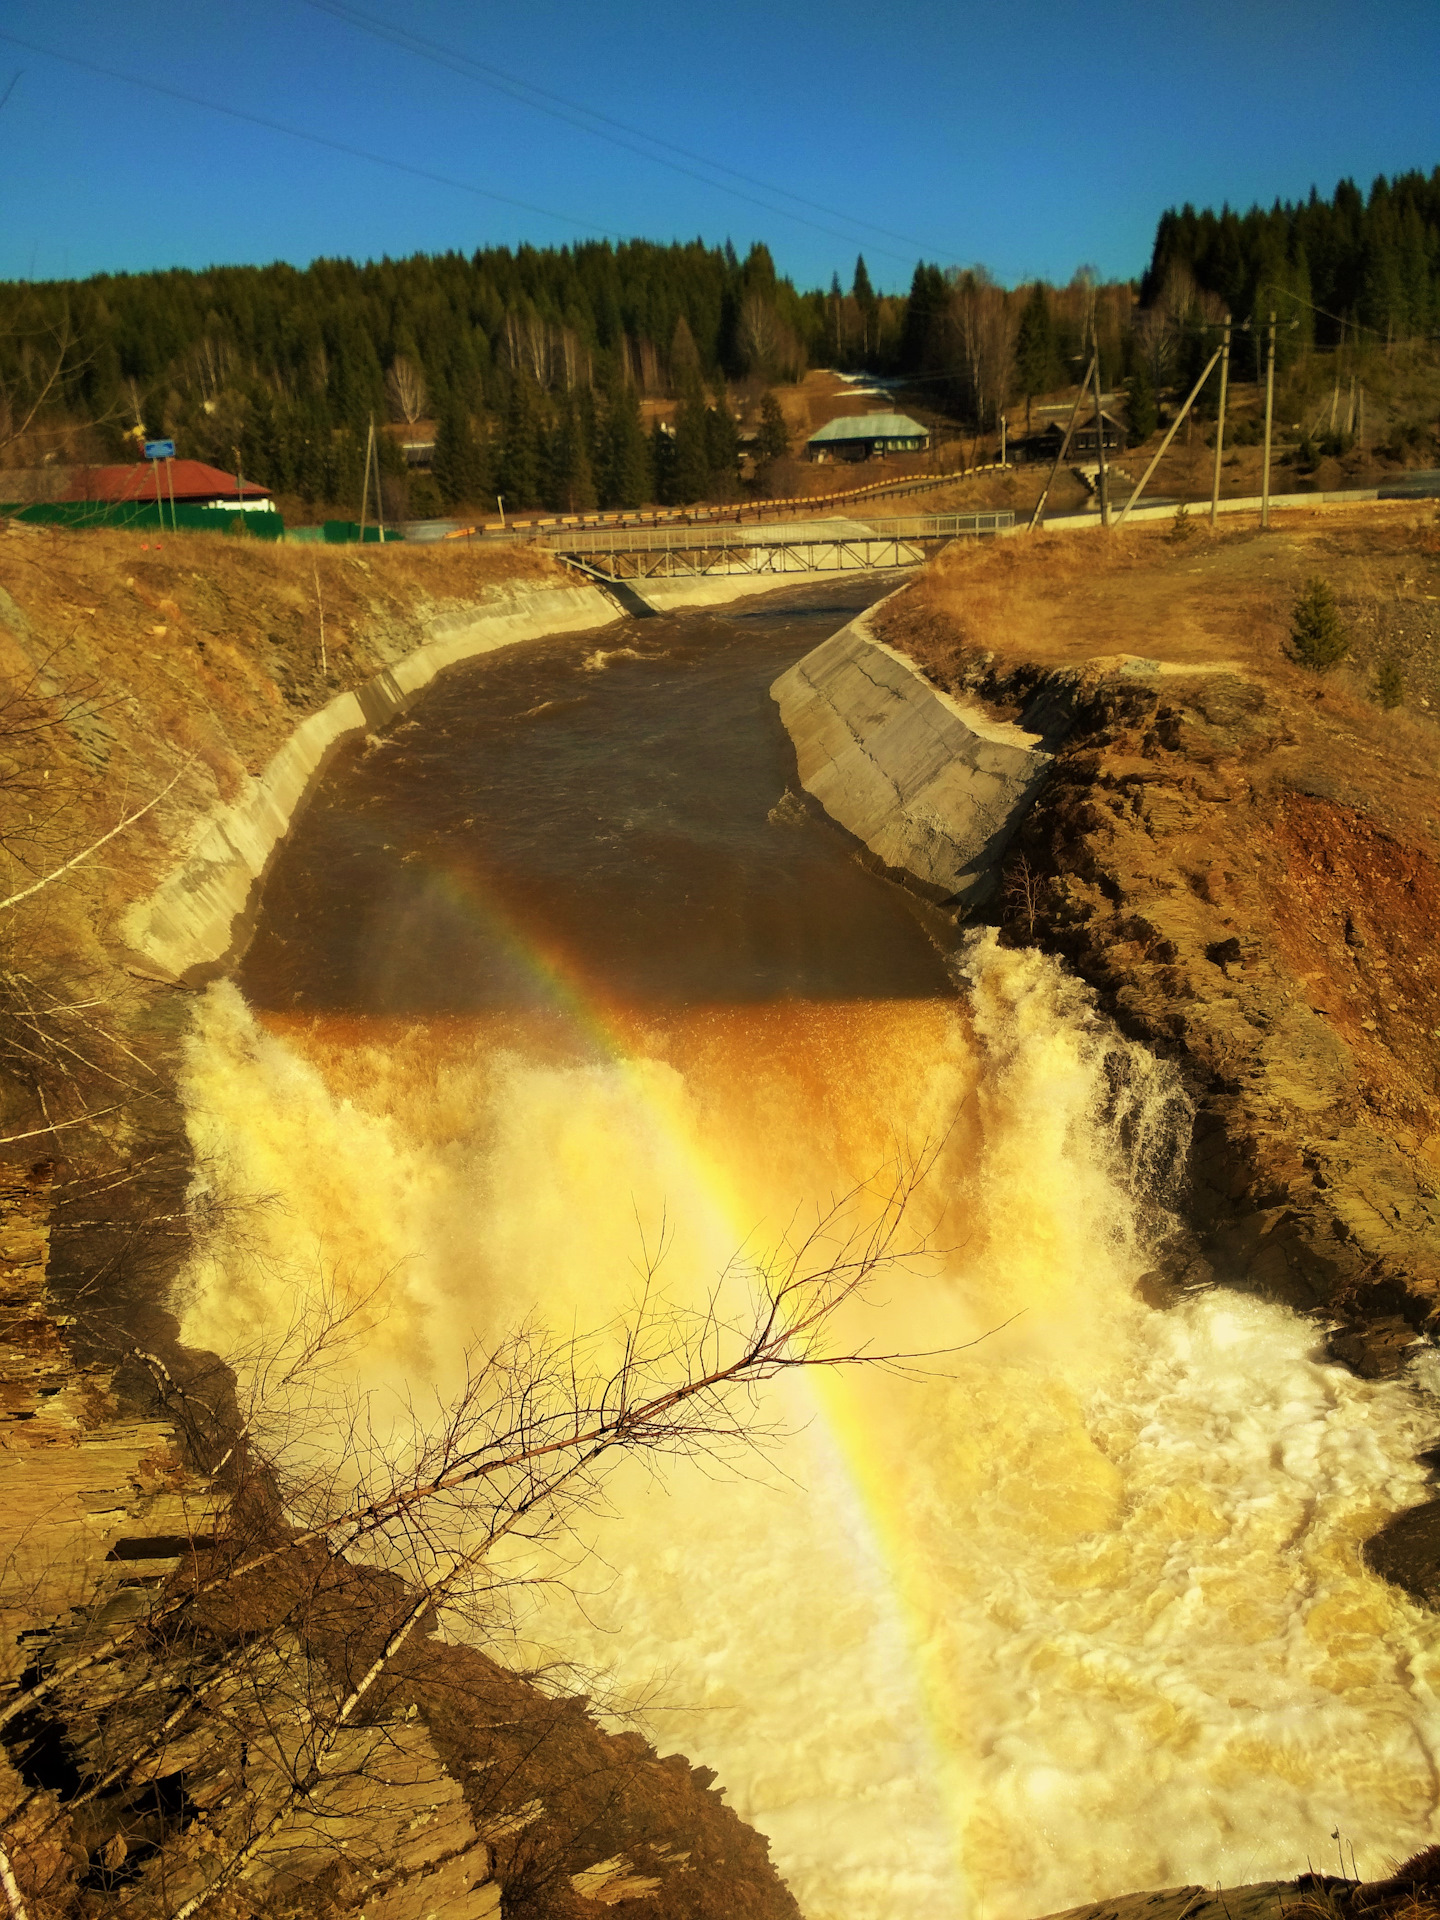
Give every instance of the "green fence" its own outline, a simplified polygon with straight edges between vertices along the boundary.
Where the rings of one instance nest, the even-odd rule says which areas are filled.
[[[81,502],[0,505],[0,513],[28,523],[56,525],[74,529],[116,528],[141,531],[208,531],[273,541],[285,538],[283,518],[275,511],[248,511],[154,502]]]
[[[362,535],[359,523],[347,520],[331,520],[322,524],[289,529],[286,536],[288,542],[305,543],[346,544],[360,542]],[[364,527],[363,538],[364,543],[380,543],[382,536],[380,529],[372,523]],[[387,543],[403,540],[405,536],[401,529],[385,528],[382,539]]]
[[[326,543],[339,544],[363,541],[369,543],[389,542],[403,540],[404,536],[400,529],[387,528],[383,530],[373,524],[367,524],[362,531],[359,522],[343,520],[331,520],[323,523],[323,538]]]

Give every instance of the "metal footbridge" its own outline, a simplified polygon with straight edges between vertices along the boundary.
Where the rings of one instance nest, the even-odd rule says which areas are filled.
[[[578,526],[539,533],[530,540],[598,580],[633,581],[738,575],[793,575],[913,568],[953,541],[993,537],[1014,527],[1014,514],[1008,510],[964,514],[903,516],[870,520],[829,520],[767,525],[677,525],[652,530]]]

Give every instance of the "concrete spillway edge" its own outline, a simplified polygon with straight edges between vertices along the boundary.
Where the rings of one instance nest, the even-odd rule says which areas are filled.
[[[881,866],[928,899],[952,911],[979,904],[993,888],[995,868],[1052,762],[1039,736],[963,705],[932,684],[909,660],[873,635],[869,610],[813,650],[776,680],[770,689],[795,748],[800,782],[831,818],[859,840]]]

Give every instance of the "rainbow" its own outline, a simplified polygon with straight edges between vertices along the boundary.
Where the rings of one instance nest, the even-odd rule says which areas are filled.
[[[906,1529],[894,1479],[879,1457],[854,1375],[817,1368],[792,1377],[842,1494],[851,1542],[868,1573],[889,1639],[904,1651],[906,1685],[915,1709],[913,1727],[950,1837],[955,1913],[970,1907],[964,1838],[971,1810],[955,1762],[947,1756],[951,1690],[935,1640],[933,1604]],[[713,1241],[738,1251],[754,1243],[757,1228],[752,1205],[732,1165],[700,1139],[659,1099],[638,1064],[658,1022],[602,992],[558,942],[530,934],[467,865],[454,862],[431,867],[430,878],[441,900],[489,936],[504,958],[535,988],[543,1022],[551,1021],[619,1074],[685,1170],[689,1188],[682,1201],[693,1214],[702,1212]]]

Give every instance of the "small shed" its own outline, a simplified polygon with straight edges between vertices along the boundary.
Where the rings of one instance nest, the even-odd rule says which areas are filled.
[[[889,453],[913,453],[923,451],[931,444],[929,430],[909,417],[894,412],[836,418],[830,421],[808,439],[807,456],[816,463],[834,460],[858,461]]]
[[[139,463],[73,468],[67,489],[58,496],[63,501],[148,504],[156,501],[156,464],[160,465],[159,489],[167,503],[172,497],[177,504],[245,511],[276,511],[270,489],[227,473],[196,460],[178,459],[163,463]]]

